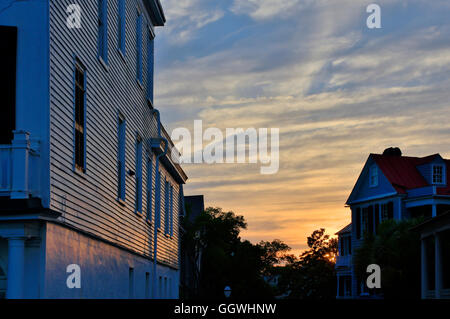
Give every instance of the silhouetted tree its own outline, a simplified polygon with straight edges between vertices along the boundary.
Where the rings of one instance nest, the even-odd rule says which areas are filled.
[[[292,262],[287,264],[281,272],[280,289],[288,298],[305,299],[334,299],[336,294],[335,258],[337,253],[337,239],[333,238],[325,234],[325,229],[321,229],[313,232],[311,236],[307,238],[307,242],[309,249],[302,253],[298,259]]]

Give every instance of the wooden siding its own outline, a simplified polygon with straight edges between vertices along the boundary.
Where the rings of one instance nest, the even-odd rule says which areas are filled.
[[[147,16],[144,14],[143,41],[143,86],[138,85],[136,77],[136,23],[138,7],[142,5],[140,0],[126,1],[126,54],[124,58],[118,50],[118,0],[108,0],[108,64],[107,68],[98,60],[97,1],[82,1],[82,29],[69,29],[66,25],[66,8],[73,0],[50,0],[50,106],[51,136],[50,163],[51,195],[50,208],[62,213],[63,222],[80,230],[97,235],[106,240],[129,249],[151,259],[153,252],[153,225],[147,222],[147,155],[152,157],[153,177],[152,203],[155,202],[155,163],[156,157],[152,154],[148,144],[149,139],[157,137],[157,123],[146,100],[147,94],[147,45],[149,30]],[[86,174],[74,172],[74,64],[75,56],[86,68]],[[118,118],[120,112],[126,119],[126,170],[136,171],[136,138],[138,133],[143,139],[143,172],[142,213],[138,215],[135,211],[136,187],[135,178],[127,175],[126,180],[126,200],[124,205],[118,202]],[[172,238],[167,237],[161,231],[158,235],[158,261],[178,268],[178,229],[179,195],[180,186],[161,164],[160,169],[174,187],[174,197],[173,217],[174,233]],[[165,189],[161,188],[161,208],[162,228],[164,225]],[[155,208],[153,204],[152,212],[154,216]]]

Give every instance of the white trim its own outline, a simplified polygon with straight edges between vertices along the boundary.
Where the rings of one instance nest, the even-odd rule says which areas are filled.
[[[399,195],[398,193],[394,192],[393,193],[383,194],[378,195],[374,196],[368,197],[354,201],[348,203],[348,205],[352,205],[362,203],[369,201],[371,201],[377,199],[383,199],[389,197],[391,197]]]

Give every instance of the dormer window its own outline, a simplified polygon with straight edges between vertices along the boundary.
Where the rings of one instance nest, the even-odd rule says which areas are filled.
[[[434,165],[433,168],[433,174],[432,178],[433,184],[444,184],[443,177],[443,172],[444,170],[442,165]]]
[[[375,165],[373,165],[370,169],[370,187],[377,187],[378,185],[378,167]]]

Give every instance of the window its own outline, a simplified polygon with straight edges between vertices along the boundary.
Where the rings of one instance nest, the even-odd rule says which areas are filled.
[[[99,56],[107,65],[108,61],[108,50],[107,27],[107,0],[98,0],[98,44]]]
[[[2,114],[0,118],[0,144],[10,144],[13,139],[13,131],[15,130],[16,114],[16,68],[17,46],[17,28],[1,26],[0,29],[0,59],[2,74],[0,78],[0,90]]]
[[[150,102],[153,103],[154,87],[154,40],[152,36],[150,35],[148,39],[147,50],[147,97]]]
[[[118,199],[125,202],[126,194],[126,174],[125,170],[126,146],[125,142],[126,140],[126,122],[123,116],[119,116],[118,135]]]
[[[153,169],[152,160],[149,158],[147,162],[147,220],[152,223],[152,216],[153,196],[152,190],[153,188]]]
[[[161,203],[160,196],[161,198],[162,173],[160,172],[158,172],[158,181],[155,183],[157,184],[156,187],[158,187],[157,193],[159,194],[159,205],[156,205],[159,207],[155,207],[155,218],[156,228],[159,229],[161,228]],[[158,200],[156,203],[158,204]]]
[[[433,184],[443,184],[443,166],[441,165],[433,165]]]
[[[134,297],[134,268],[129,267],[129,299],[133,299]]]
[[[370,187],[374,187],[378,186],[378,167],[375,165],[373,165],[370,169]]]
[[[149,299],[150,297],[150,276],[149,272],[146,272],[145,277],[145,299]]]
[[[142,139],[138,136],[136,143],[136,164],[135,162],[136,168],[135,182],[136,184],[136,213],[141,213],[142,211],[142,151],[143,153],[142,144]]]
[[[351,255],[351,237],[349,236],[345,236],[340,238],[340,256],[344,256]]]
[[[136,34],[136,73],[137,79],[140,84],[142,84],[143,77],[142,62],[142,13],[139,12],[137,17]]]
[[[162,278],[163,277],[159,276],[158,289],[159,294],[159,298],[162,299]]]
[[[165,218],[164,222],[165,224],[165,234],[168,235],[170,234],[170,215],[169,217],[170,209],[169,205],[170,193],[170,185],[168,181],[166,179],[165,184]]]
[[[382,222],[389,219],[393,219],[393,202],[389,202],[381,205],[381,220]]]
[[[170,236],[173,236],[173,192],[174,188],[171,184],[170,189],[170,200],[169,204],[170,216],[170,230],[169,232]]]
[[[85,106],[86,102],[86,81],[85,70],[78,61],[75,66],[75,134],[75,169],[84,172],[86,168],[85,152],[86,150],[86,125],[85,127],[86,110]]]
[[[168,286],[167,277],[164,277],[164,298],[167,299],[168,297]]]
[[[369,209],[370,208],[366,207],[362,209],[362,223],[361,221],[362,229],[362,235],[364,235],[368,232],[369,228]]]
[[[126,7],[125,0],[119,0],[118,9],[119,9],[118,14],[118,47],[121,53],[125,56],[126,52]]]

